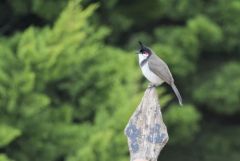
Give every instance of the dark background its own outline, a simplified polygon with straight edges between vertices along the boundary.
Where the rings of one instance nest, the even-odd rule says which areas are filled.
[[[0,0],[0,161],[128,161],[129,157],[126,139],[123,133],[124,128],[129,118],[140,101],[147,84],[140,71],[135,52],[138,48],[138,40],[149,46],[169,65],[183,99],[184,106],[180,109],[176,98],[171,89],[165,85],[158,88],[164,120],[168,128],[170,140],[161,153],[159,161],[238,161],[240,157],[240,33],[240,0],[130,0],[84,0],[80,1],[69,0]]]

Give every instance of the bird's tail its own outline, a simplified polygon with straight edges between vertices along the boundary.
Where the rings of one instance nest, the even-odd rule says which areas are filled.
[[[178,99],[180,105],[182,106],[182,98],[177,88],[173,82],[171,86],[174,92]]]

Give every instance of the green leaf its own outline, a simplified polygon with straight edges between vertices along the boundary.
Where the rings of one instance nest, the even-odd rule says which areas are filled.
[[[3,147],[9,144],[10,143],[16,138],[21,135],[21,131],[19,129],[3,124],[1,124],[0,127],[0,147]]]
[[[182,144],[186,144],[190,142],[194,139],[194,136],[199,130],[200,129],[199,122],[201,118],[201,114],[196,110],[194,106],[190,105],[184,105],[181,107],[178,106],[180,105],[174,105],[163,114],[164,118],[169,131],[169,135],[171,136],[170,143],[171,144],[175,144],[177,143]]]
[[[0,154],[0,161],[13,161],[13,160],[8,158],[7,155],[3,154]]]

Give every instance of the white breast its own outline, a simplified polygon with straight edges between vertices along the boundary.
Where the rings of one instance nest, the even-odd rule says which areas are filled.
[[[163,83],[164,81],[151,71],[149,68],[148,62],[147,62],[141,67],[140,65],[143,74],[148,80],[149,81],[155,85],[159,85]],[[146,59],[147,56],[142,54],[138,54],[139,56],[139,64],[145,59]]]

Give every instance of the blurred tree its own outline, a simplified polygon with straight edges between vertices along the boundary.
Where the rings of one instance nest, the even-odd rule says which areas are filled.
[[[14,161],[10,159],[6,156],[7,155],[2,154],[0,154],[0,161]]]
[[[239,108],[240,100],[240,86],[239,88],[240,80],[239,76],[240,74],[240,63],[232,62],[228,63],[226,63],[220,70],[204,78],[206,80],[204,83],[200,84],[194,94],[195,99],[200,103],[205,105],[209,110],[214,111],[214,113],[218,113],[222,115],[233,115],[240,112],[240,106]],[[210,89],[209,91],[207,90]]]
[[[0,19],[0,32],[7,35],[11,34],[19,30],[23,30],[32,25],[38,26],[42,26],[48,24],[52,24],[62,10],[66,5],[67,4],[67,0],[57,1],[59,0],[23,0],[25,1],[19,0],[1,0],[0,8],[1,12]]]
[[[182,109],[180,109],[180,108],[176,110],[177,106],[176,105],[166,111],[165,114],[164,118],[166,121],[167,126],[170,131],[169,135],[171,136],[171,140],[169,140],[169,143],[172,144],[177,144],[175,143],[186,145],[192,142],[196,133],[199,132],[200,128],[198,122],[200,121],[201,117],[199,113],[193,106],[189,105],[184,105]]]
[[[129,117],[139,101],[141,96],[138,91],[138,85],[145,86],[139,80],[140,74],[134,54],[117,48],[115,46],[132,50],[137,48],[137,41],[141,40],[147,45],[152,47],[160,57],[166,61],[172,71],[183,98],[185,106],[181,109],[177,109],[170,101],[172,97],[166,94],[166,90],[162,88],[158,91],[164,95],[160,102],[164,109],[164,117],[169,128],[170,138],[169,144],[163,152],[160,160],[179,160],[190,161],[194,160],[213,161],[238,160],[240,148],[238,140],[239,132],[239,76],[240,54],[239,42],[240,32],[240,0],[198,0],[194,1],[188,0],[176,1],[176,0],[128,1],[111,0],[107,1],[93,0],[83,0],[81,6],[73,1],[67,6],[68,0],[24,0],[1,0],[0,7],[0,33],[8,37],[0,36],[0,160],[66,160],[70,161],[79,160],[93,160],[106,161],[114,159],[124,161],[128,160],[126,139],[122,131]],[[98,9],[94,3],[98,2]]]
[[[99,156],[100,160],[110,160],[114,155],[116,159],[126,158],[127,147],[123,135],[119,141],[118,135],[124,125],[125,124],[121,124],[121,129],[117,130],[115,119],[112,118],[115,114],[116,109],[123,109],[130,114],[132,102],[129,98],[135,98],[137,87],[137,83],[139,76],[135,63],[134,54],[128,56],[121,50],[108,46],[102,45],[102,40],[109,31],[105,28],[95,28],[88,20],[97,6],[93,4],[83,11],[73,0],[61,14],[59,18],[52,28],[46,27],[41,29],[32,27],[21,33],[9,38],[1,38],[0,63],[0,97],[2,101],[0,102],[1,115],[0,119],[2,124],[0,127],[1,131],[0,136],[2,140],[0,144],[5,153],[11,158],[21,161],[34,160],[61,160],[65,158],[71,160],[80,149],[82,154],[86,155],[90,151],[92,156]],[[106,140],[101,140],[107,135]],[[108,154],[108,149],[113,152]],[[127,123],[127,118],[123,120]],[[115,124],[110,126],[110,122]],[[6,158],[4,154],[1,158]],[[116,150],[115,146],[119,146]],[[122,114],[117,117],[122,117]]]

